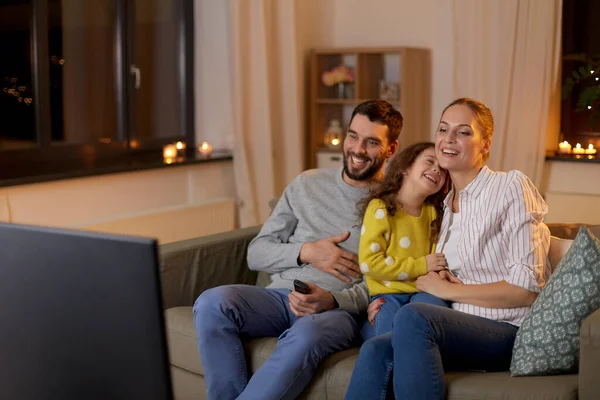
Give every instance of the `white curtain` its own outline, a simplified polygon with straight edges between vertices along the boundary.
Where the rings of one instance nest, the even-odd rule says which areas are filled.
[[[196,53],[197,73],[196,106],[197,140],[211,140],[219,147],[233,147],[235,184],[238,198],[239,224],[243,227],[264,222],[269,214],[268,200],[280,195],[284,187],[303,169],[303,123],[301,119],[301,60],[296,40],[295,0],[196,0],[197,49]]]
[[[454,97],[471,97],[484,103],[493,111],[495,120],[495,132],[493,137],[489,165],[493,170],[505,170],[518,169],[528,175],[537,185],[541,184],[547,137],[557,138],[558,134],[548,130],[556,130],[555,118],[551,114],[559,86],[562,0],[454,0],[453,9],[454,43]]]

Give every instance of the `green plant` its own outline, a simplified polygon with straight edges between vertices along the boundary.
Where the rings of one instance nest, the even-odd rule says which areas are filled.
[[[594,130],[598,121],[600,120],[600,54],[595,54],[591,55],[583,53],[581,54],[570,54],[563,57],[564,60],[572,61],[574,66],[570,76],[565,79],[562,88],[562,96],[564,100],[572,93],[575,87],[580,87],[577,100],[576,111],[589,111],[590,115],[589,119],[590,127]]]

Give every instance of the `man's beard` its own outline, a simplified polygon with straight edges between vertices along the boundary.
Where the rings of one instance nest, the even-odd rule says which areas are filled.
[[[351,179],[356,181],[360,181],[371,180],[380,170],[385,160],[382,158],[375,158],[375,159],[358,156],[354,155],[359,159],[366,159],[366,162],[373,161],[370,167],[364,170],[354,172],[350,170],[349,165],[348,158],[355,154],[351,153],[344,153],[343,158],[344,173]]]

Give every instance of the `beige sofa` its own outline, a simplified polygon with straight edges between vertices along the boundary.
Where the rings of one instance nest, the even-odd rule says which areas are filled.
[[[265,277],[247,269],[246,252],[248,244],[258,232],[260,226],[168,244],[161,246],[162,280],[169,349],[175,399],[206,399],[204,373],[197,350],[191,307],[200,293],[209,288],[220,285],[238,283],[260,285],[266,283]],[[542,377],[511,378],[508,372],[492,373],[447,373],[447,398],[453,400],[508,399],[572,399],[593,400],[600,399],[600,309],[584,320],[581,331],[581,352],[579,374]],[[358,352],[358,347],[331,355],[323,362],[312,381],[302,394],[304,399],[343,399]],[[255,372],[270,355],[276,345],[276,338],[258,338],[245,342],[248,367]],[[550,224],[552,236],[573,240],[580,225],[568,225]],[[551,258],[560,257],[566,249],[565,242],[553,241]],[[592,226],[592,231],[600,238],[600,226]]]

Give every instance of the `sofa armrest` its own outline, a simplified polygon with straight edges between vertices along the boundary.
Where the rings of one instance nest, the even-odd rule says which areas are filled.
[[[580,335],[580,351],[579,374],[579,400],[588,400],[597,399],[600,392],[600,308],[586,318],[581,326]]]
[[[227,284],[255,284],[257,279],[257,273],[247,268],[247,248],[249,243],[260,232],[260,226],[246,228],[165,244],[159,246],[159,254],[161,266],[161,283],[164,309],[180,306],[192,306],[195,300],[204,290],[214,287]]]

